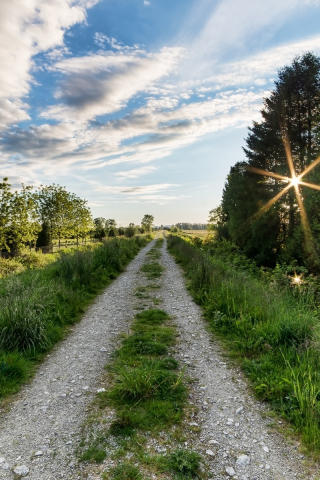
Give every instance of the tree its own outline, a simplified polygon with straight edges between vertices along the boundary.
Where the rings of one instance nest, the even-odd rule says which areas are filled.
[[[109,219],[105,221],[105,226],[107,229],[112,228],[116,228],[117,224],[115,220],[113,219]]]
[[[143,218],[141,222],[141,226],[144,227],[147,232],[150,232],[152,229],[152,225],[154,221],[154,217],[152,215],[146,214]]]
[[[36,194],[37,202],[37,212],[39,219],[42,224],[47,223],[50,234],[51,242],[54,238],[58,238],[60,248],[61,238],[67,238],[72,236],[72,229],[70,223],[72,215],[72,203],[69,192],[67,192],[65,188],[55,184],[48,186],[41,186]]]
[[[237,163],[231,170],[224,189],[220,215],[217,229],[219,237],[227,235],[250,256],[260,263],[272,266],[278,261],[303,260],[308,263],[308,254],[305,248],[306,243],[303,239],[300,206],[294,189],[290,188],[272,205],[267,204],[283,189],[285,183],[275,175],[291,178],[291,172],[288,163],[288,151],[290,153],[297,176],[320,155],[319,121],[320,117],[320,59],[311,53],[307,53],[301,57],[296,57],[291,65],[281,69],[273,91],[269,97],[265,99],[261,122],[254,122],[247,137],[245,150],[246,161]],[[319,224],[320,226],[319,193],[300,186],[301,197],[311,222],[311,229],[316,239],[317,248],[320,252]],[[307,175],[306,180],[318,183],[320,179],[319,170],[315,169]],[[262,170],[269,172],[266,176],[258,173]]]
[[[37,221],[36,208],[36,202],[32,192],[32,187],[25,187],[23,184],[20,192],[15,191],[10,200],[9,204],[10,212],[11,212],[10,225],[8,229],[8,234],[7,243],[11,251],[19,251],[28,244],[30,248],[35,241],[41,228],[41,224]]]
[[[5,249],[9,251],[15,252],[19,251],[28,244],[31,248],[32,243],[36,240],[38,232],[42,229],[37,221],[36,214],[36,205],[32,191],[32,187],[25,187],[23,184],[20,192],[16,191],[12,194],[8,178],[4,178],[2,183],[0,183],[0,250]]]
[[[8,236],[7,234],[10,223],[11,217],[10,204],[12,196],[11,190],[11,186],[8,182],[8,178],[6,176],[0,184],[0,250],[9,248],[8,243]]]
[[[71,227],[77,240],[77,246],[79,242],[79,237],[85,237],[90,230],[92,229],[93,225],[93,221],[92,216],[90,210],[87,206],[87,201],[79,198],[74,195],[71,197],[72,207],[72,219]]]
[[[129,238],[133,237],[135,235],[136,231],[136,230],[134,226],[130,226],[131,224],[125,229],[125,236]]]

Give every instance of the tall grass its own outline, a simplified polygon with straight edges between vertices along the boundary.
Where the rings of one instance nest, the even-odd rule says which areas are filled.
[[[26,270],[19,274],[9,276],[0,280],[0,398],[17,390],[19,386],[31,373],[36,362],[40,360],[44,353],[50,350],[55,343],[61,339],[67,327],[77,321],[87,304],[93,299],[96,294],[121,272],[126,265],[149,240],[145,237],[136,237],[129,239],[112,239],[96,246],[89,246],[62,252],[53,263],[38,269]]]
[[[171,235],[168,240],[169,248],[183,268],[187,275],[190,289],[195,299],[203,308],[211,329],[223,339],[231,351],[232,355],[238,358],[244,371],[249,377],[257,395],[272,404],[273,408],[289,421],[312,451],[320,454],[320,366],[318,310],[313,292],[307,289],[301,290],[264,280],[256,267],[228,244],[204,245],[199,248],[186,239]]]

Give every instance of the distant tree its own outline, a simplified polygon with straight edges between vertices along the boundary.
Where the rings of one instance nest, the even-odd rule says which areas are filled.
[[[119,235],[122,236],[125,234],[125,229],[121,227],[119,227],[118,232]]]
[[[135,227],[128,225],[130,226],[125,229],[125,236],[129,238],[133,237],[135,235],[136,231]]]
[[[103,217],[98,217],[93,220],[94,224],[94,237],[97,238],[102,238],[106,236],[106,230],[105,232],[106,224],[107,220]]]
[[[152,230],[152,226],[154,221],[154,217],[152,215],[146,214],[143,218],[141,222],[141,226],[144,227],[147,232],[151,231]]]
[[[115,237],[117,235],[117,231],[115,227],[110,227],[108,231],[108,237]]]
[[[105,226],[107,229],[112,228],[116,228],[117,224],[115,220],[113,219],[109,219],[105,221]]]
[[[52,240],[50,234],[50,230],[49,226],[47,222],[42,223],[42,227],[38,234],[38,236],[36,242],[36,246],[39,247],[47,247],[51,246],[52,242]]]

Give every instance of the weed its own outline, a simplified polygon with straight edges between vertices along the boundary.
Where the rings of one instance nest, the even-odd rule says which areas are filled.
[[[188,479],[197,478],[200,468],[200,464],[201,456],[197,453],[193,451],[182,449],[177,449],[168,456],[167,461],[167,467],[171,472],[175,474],[176,478],[181,479]]]
[[[102,463],[105,459],[107,455],[106,450],[95,446],[93,446],[88,448],[88,449],[84,451],[80,458],[80,461],[85,462],[91,462]]]
[[[111,472],[111,476],[108,478],[112,478],[114,480],[142,480],[142,476],[139,471],[139,469],[135,466],[131,464],[127,463],[124,463],[119,465]]]
[[[163,268],[160,264],[159,262],[151,262],[146,264],[145,264],[141,267],[141,271],[145,273],[148,279],[153,279],[161,277],[161,275],[164,269]]]

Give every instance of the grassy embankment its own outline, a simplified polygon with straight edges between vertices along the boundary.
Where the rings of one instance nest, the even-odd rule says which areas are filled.
[[[80,446],[80,458],[82,462],[101,463],[110,455],[114,466],[102,467],[102,478],[117,480],[127,479],[138,480],[151,478],[154,473],[181,479],[203,478],[200,469],[201,456],[194,451],[179,447],[184,439],[178,427],[185,416],[185,409],[187,401],[187,387],[183,369],[170,353],[176,342],[176,330],[168,314],[164,310],[150,308],[138,313],[135,317],[129,334],[123,337],[120,347],[115,351],[111,364],[107,365],[106,391],[98,394],[89,422],[90,428],[86,424],[84,429],[85,437]],[[137,297],[142,309],[146,300],[153,301],[149,291],[158,287],[157,281],[161,276],[163,268],[158,261],[163,240],[158,239],[155,248],[150,250],[147,261],[140,269],[148,281],[141,294],[141,287],[137,288]],[[170,455],[157,454],[154,450],[154,440],[162,442],[165,434],[165,445],[170,444]]]
[[[225,342],[230,354],[240,362],[243,370],[250,380],[256,394],[260,398],[269,402],[274,410],[288,421],[295,432],[299,433],[307,449],[319,456],[320,450],[320,367],[319,308],[315,300],[315,288],[306,286],[297,287],[291,286],[279,269],[270,277],[264,278],[263,273],[227,242],[204,242],[201,248],[192,244],[190,239],[171,235],[168,239],[168,245],[171,252],[182,266],[187,276],[190,290],[194,298],[202,307],[211,330]]]
[[[82,247],[63,251],[59,254],[38,256],[47,265],[36,268],[28,268],[20,273],[11,275],[0,280],[0,399],[18,390],[21,384],[28,380],[34,371],[36,365],[51,348],[63,337],[69,326],[78,321],[87,306],[100,291],[118,275],[143,246],[147,244],[148,238],[138,236],[131,239],[114,239],[95,246]],[[31,266],[34,267],[34,260]]]

